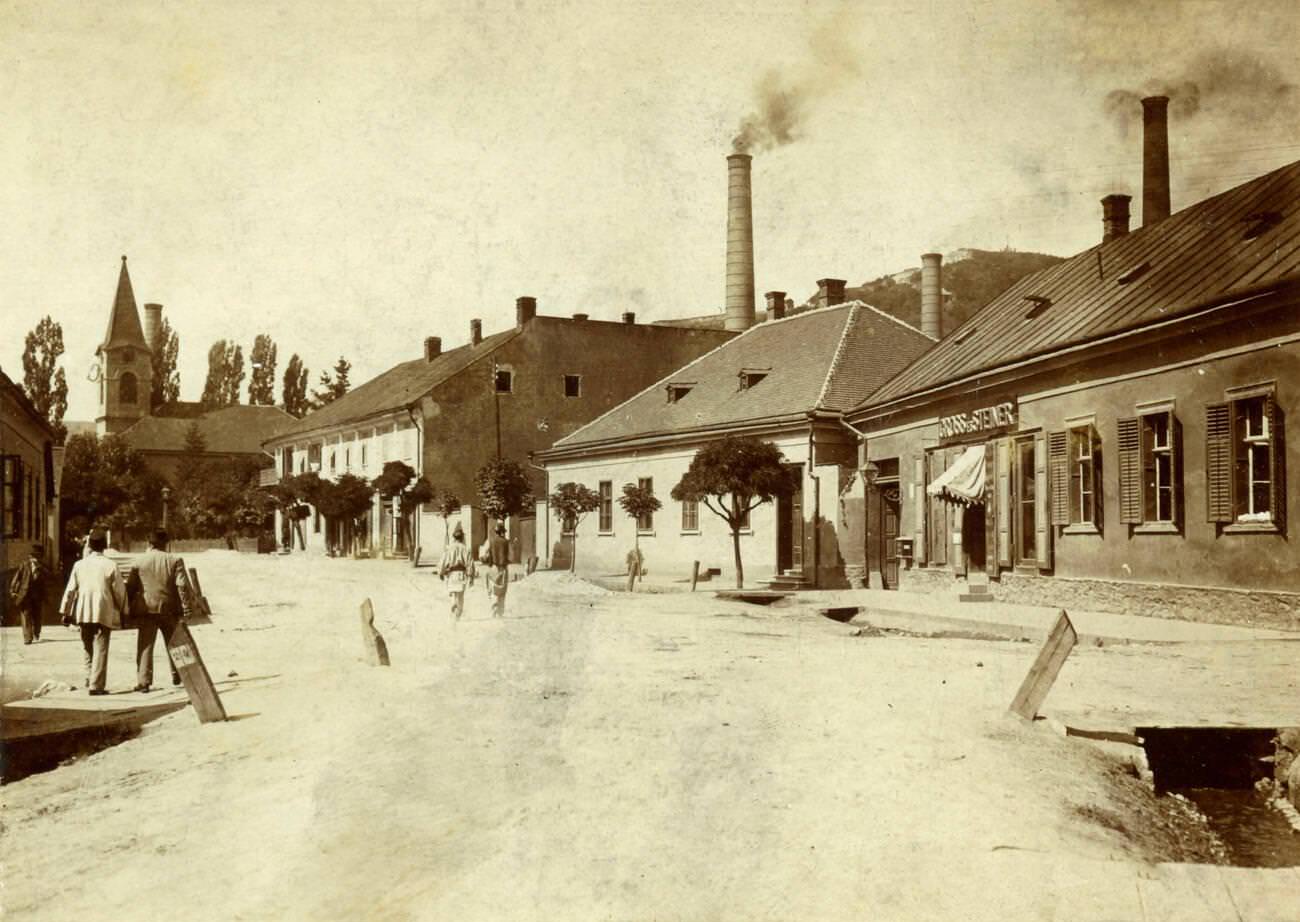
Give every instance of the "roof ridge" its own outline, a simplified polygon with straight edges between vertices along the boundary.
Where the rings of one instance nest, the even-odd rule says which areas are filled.
[[[937,342],[937,339],[928,335],[918,328],[896,316],[873,305],[859,299],[855,299],[845,303],[852,304],[857,304],[901,325],[907,329],[933,342]]]
[[[823,408],[831,383],[838,368],[851,331],[855,328],[860,307],[865,306],[860,302],[849,302],[851,308],[838,340],[835,351],[829,364],[818,395],[812,408],[817,409]]]

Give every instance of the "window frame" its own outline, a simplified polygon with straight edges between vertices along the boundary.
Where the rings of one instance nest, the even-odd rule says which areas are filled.
[[[1286,513],[1285,434],[1284,414],[1277,400],[1276,381],[1226,389],[1223,403],[1206,404],[1206,464],[1207,520],[1221,527],[1222,533],[1284,533]],[[1260,448],[1267,451],[1266,463],[1267,479],[1256,479],[1255,456]],[[1268,510],[1255,510],[1256,491],[1261,485],[1268,489]],[[1250,404],[1260,406],[1260,432],[1252,432]]]
[[[563,386],[563,394],[566,399],[582,398],[582,374],[569,374],[567,373],[562,376]],[[570,382],[574,384],[573,393],[570,393]]]
[[[599,505],[598,510],[598,535],[612,536],[614,532],[613,499],[613,485],[612,480],[600,480],[598,484]]]
[[[21,523],[23,461],[20,455],[2,455],[0,459],[0,530],[5,538],[20,538]]]
[[[493,377],[494,385],[494,392],[499,395],[504,394],[514,394],[515,377],[513,369],[506,367],[495,367]],[[503,380],[506,386],[502,387]]]
[[[654,520],[655,514],[652,512],[636,518],[637,535],[654,535]],[[637,482],[639,488],[646,489],[653,494],[653,476],[649,477],[638,477]]]
[[[1061,534],[1101,534],[1104,509],[1103,466],[1103,444],[1095,423],[1095,416],[1065,419],[1065,428],[1047,434],[1048,463],[1050,470],[1049,498],[1051,503],[1050,524],[1063,526]]]
[[[687,499],[681,501],[681,534],[700,534],[699,515],[699,500]]]

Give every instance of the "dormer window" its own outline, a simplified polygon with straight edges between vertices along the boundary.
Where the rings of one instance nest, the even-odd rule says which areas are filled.
[[[971,327],[956,336],[953,342],[957,345],[963,344],[965,342],[976,332],[977,328],[975,327]]]
[[[1052,304],[1051,299],[1040,295],[1027,295],[1024,299],[1032,304],[1024,315],[1024,320],[1032,320],[1044,313]]]
[[[769,373],[770,369],[742,369],[739,373],[739,390],[748,390],[760,383]]]
[[[667,385],[667,402],[671,404],[676,403],[688,394],[694,388],[694,383],[675,383]]]
[[[1273,210],[1264,210],[1247,215],[1243,220],[1247,224],[1242,238],[1249,240],[1256,238],[1272,227],[1279,223],[1282,219],[1281,213]]]
[[[1117,283],[1123,285],[1128,284],[1136,280],[1150,270],[1151,266],[1150,262],[1143,262],[1120,275],[1116,278]]]

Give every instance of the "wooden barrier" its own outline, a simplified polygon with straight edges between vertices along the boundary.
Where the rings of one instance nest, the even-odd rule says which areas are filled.
[[[360,618],[365,656],[368,664],[378,666],[389,666],[390,662],[386,644],[382,636],[374,626],[374,611],[372,602],[368,597],[362,604],[360,610]]]
[[[1010,706],[1011,711],[1026,720],[1033,720],[1055,681],[1069,654],[1077,642],[1077,633],[1066,612],[1062,610],[1053,628],[1021,685]]]
[[[191,633],[183,620],[178,619],[173,630],[166,638],[167,649],[173,663],[179,673],[188,696],[201,722],[206,723],[226,720],[226,713]]]

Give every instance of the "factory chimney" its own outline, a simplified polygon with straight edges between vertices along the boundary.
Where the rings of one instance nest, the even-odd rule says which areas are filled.
[[[752,158],[746,154],[732,154],[727,157],[728,167],[728,198],[725,309],[725,330],[742,331],[752,326],[755,320],[755,294],[752,217],[751,168]]]
[[[144,331],[145,341],[151,351],[156,351],[157,347],[156,342],[161,330],[161,320],[163,305],[155,303],[146,303],[144,306],[145,314]]]
[[[942,338],[942,320],[943,298],[942,275],[942,255],[938,253],[927,253],[922,255],[921,280],[921,332],[937,341]]]
[[[1123,194],[1110,194],[1101,199],[1103,211],[1103,244],[1119,237],[1126,235],[1129,231],[1131,196]]]
[[[1170,215],[1170,185],[1167,110],[1169,99],[1163,95],[1142,98],[1144,131],[1143,144],[1143,202],[1142,223],[1144,227],[1164,219]]]

